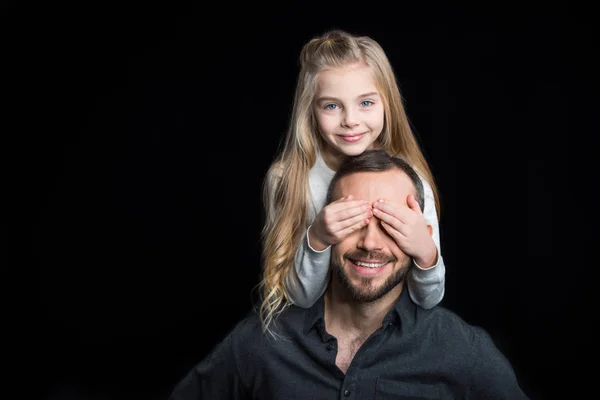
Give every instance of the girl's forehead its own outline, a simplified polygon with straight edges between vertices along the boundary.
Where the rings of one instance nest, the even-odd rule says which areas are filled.
[[[378,92],[376,79],[370,67],[361,64],[360,66],[346,67],[327,69],[320,72],[317,81],[317,92],[325,96],[339,94],[358,94]]]

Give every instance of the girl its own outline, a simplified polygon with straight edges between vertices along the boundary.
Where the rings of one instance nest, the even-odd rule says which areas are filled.
[[[304,44],[300,57],[301,66],[294,99],[290,124],[282,151],[268,170],[263,187],[266,217],[263,233],[263,258],[262,301],[259,312],[264,329],[268,330],[276,315],[291,304],[306,308],[312,306],[326,289],[329,275],[330,247],[344,239],[349,233],[364,226],[375,215],[405,254],[412,256],[415,264],[407,279],[410,296],[414,302],[424,308],[431,308],[442,300],[444,294],[445,268],[440,250],[438,219],[438,195],[430,169],[409,125],[393,70],[385,53],[379,44],[371,38],[357,36],[335,29]],[[409,198],[406,206],[383,201],[370,205],[352,196],[324,205],[329,183],[343,159],[373,148],[381,148],[408,161],[419,172],[425,188],[425,205],[423,214],[414,200]]]

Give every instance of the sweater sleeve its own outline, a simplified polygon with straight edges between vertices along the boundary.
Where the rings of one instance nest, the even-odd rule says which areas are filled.
[[[438,257],[437,262],[434,266],[424,269],[419,266],[415,263],[407,278],[410,297],[415,303],[425,309],[429,309],[435,306],[443,299],[445,291],[445,266],[441,251],[439,225],[432,187],[422,178],[424,188],[424,208],[423,213],[425,221],[432,227],[432,236],[438,251]]]
[[[309,227],[305,232],[296,252],[293,268],[289,269],[285,279],[286,286],[290,302],[298,307],[307,308],[311,307],[324,292],[327,286],[329,275],[329,265],[331,254],[331,246],[321,251],[314,250],[309,244]],[[266,212],[267,222],[272,222],[275,214],[274,201],[275,192],[280,178],[279,174],[270,171],[267,177],[267,188],[268,204]]]
[[[311,307],[324,292],[327,286],[329,275],[329,266],[331,254],[331,246],[321,251],[316,251],[310,246],[309,242],[310,226],[306,232],[300,245],[296,253],[294,268],[290,269],[286,278],[286,282],[289,296],[292,303],[300,307],[307,308]]]

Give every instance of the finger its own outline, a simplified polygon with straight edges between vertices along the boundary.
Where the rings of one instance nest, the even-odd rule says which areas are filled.
[[[352,195],[348,195],[333,201],[327,204],[326,207],[330,210],[335,212],[336,211],[345,208],[349,205],[350,206],[355,206],[361,204],[366,204],[366,201],[360,200],[354,200],[354,197]]]
[[[363,210],[371,209],[371,207],[366,201],[362,200],[348,200],[334,204],[330,204],[329,209],[335,213],[339,213],[345,211],[349,211],[355,209],[359,210],[351,213],[347,216],[353,216],[360,212],[361,207],[365,209]],[[344,219],[349,217],[340,217],[340,219]]]
[[[343,221],[364,213],[371,213],[372,208],[369,204],[360,202],[357,204],[353,203],[351,206],[350,203],[344,203],[349,205],[349,207],[340,209],[335,213],[335,217],[337,221]]]
[[[408,207],[416,213],[420,215],[422,214],[422,211],[419,205],[414,196],[415,195],[410,194],[407,198],[407,203]]]
[[[389,200],[380,199],[373,203],[373,207],[385,211],[389,213],[393,213],[395,209],[399,208],[400,204],[397,203]]]
[[[371,211],[366,211],[358,213],[359,214],[343,220],[340,220],[339,223],[335,224],[334,229],[336,231],[342,231],[347,228],[351,227],[358,224],[362,221],[369,219],[373,216]]]
[[[409,222],[414,213],[410,208],[405,205],[403,205],[388,201],[383,201],[379,200],[378,202],[374,203],[373,208],[379,210],[396,218],[405,224]]]
[[[406,224],[405,224],[399,219],[394,216],[379,209],[375,208],[373,210],[373,215],[383,222],[387,224],[400,233],[405,235],[409,232],[405,232],[408,228]]]
[[[395,229],[389,224],[381,220],[381,224],[386,231],[398,244],[400,247],[400,243],[397,242],[404,240],[405,238],[406,240],[406,236],[402,234],[403,233]]]
[[[344,238],[346,237],[357,230],[361,229],[369,223],[370,219],[361,219],[360,221],[346,228],[339,231],[338,234],[339,237]]]

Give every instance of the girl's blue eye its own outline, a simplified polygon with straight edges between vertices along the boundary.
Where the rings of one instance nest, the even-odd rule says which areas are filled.
[[[368,100],[366,100],[360,103],[362,104],[360,105],[365,106],[371,106],[369,105],[373,104],[373,102]]]
[[[338,107],[334,104],[329,104],[324,107],[328,110],[333,110],[336,109],[331,107]]]

